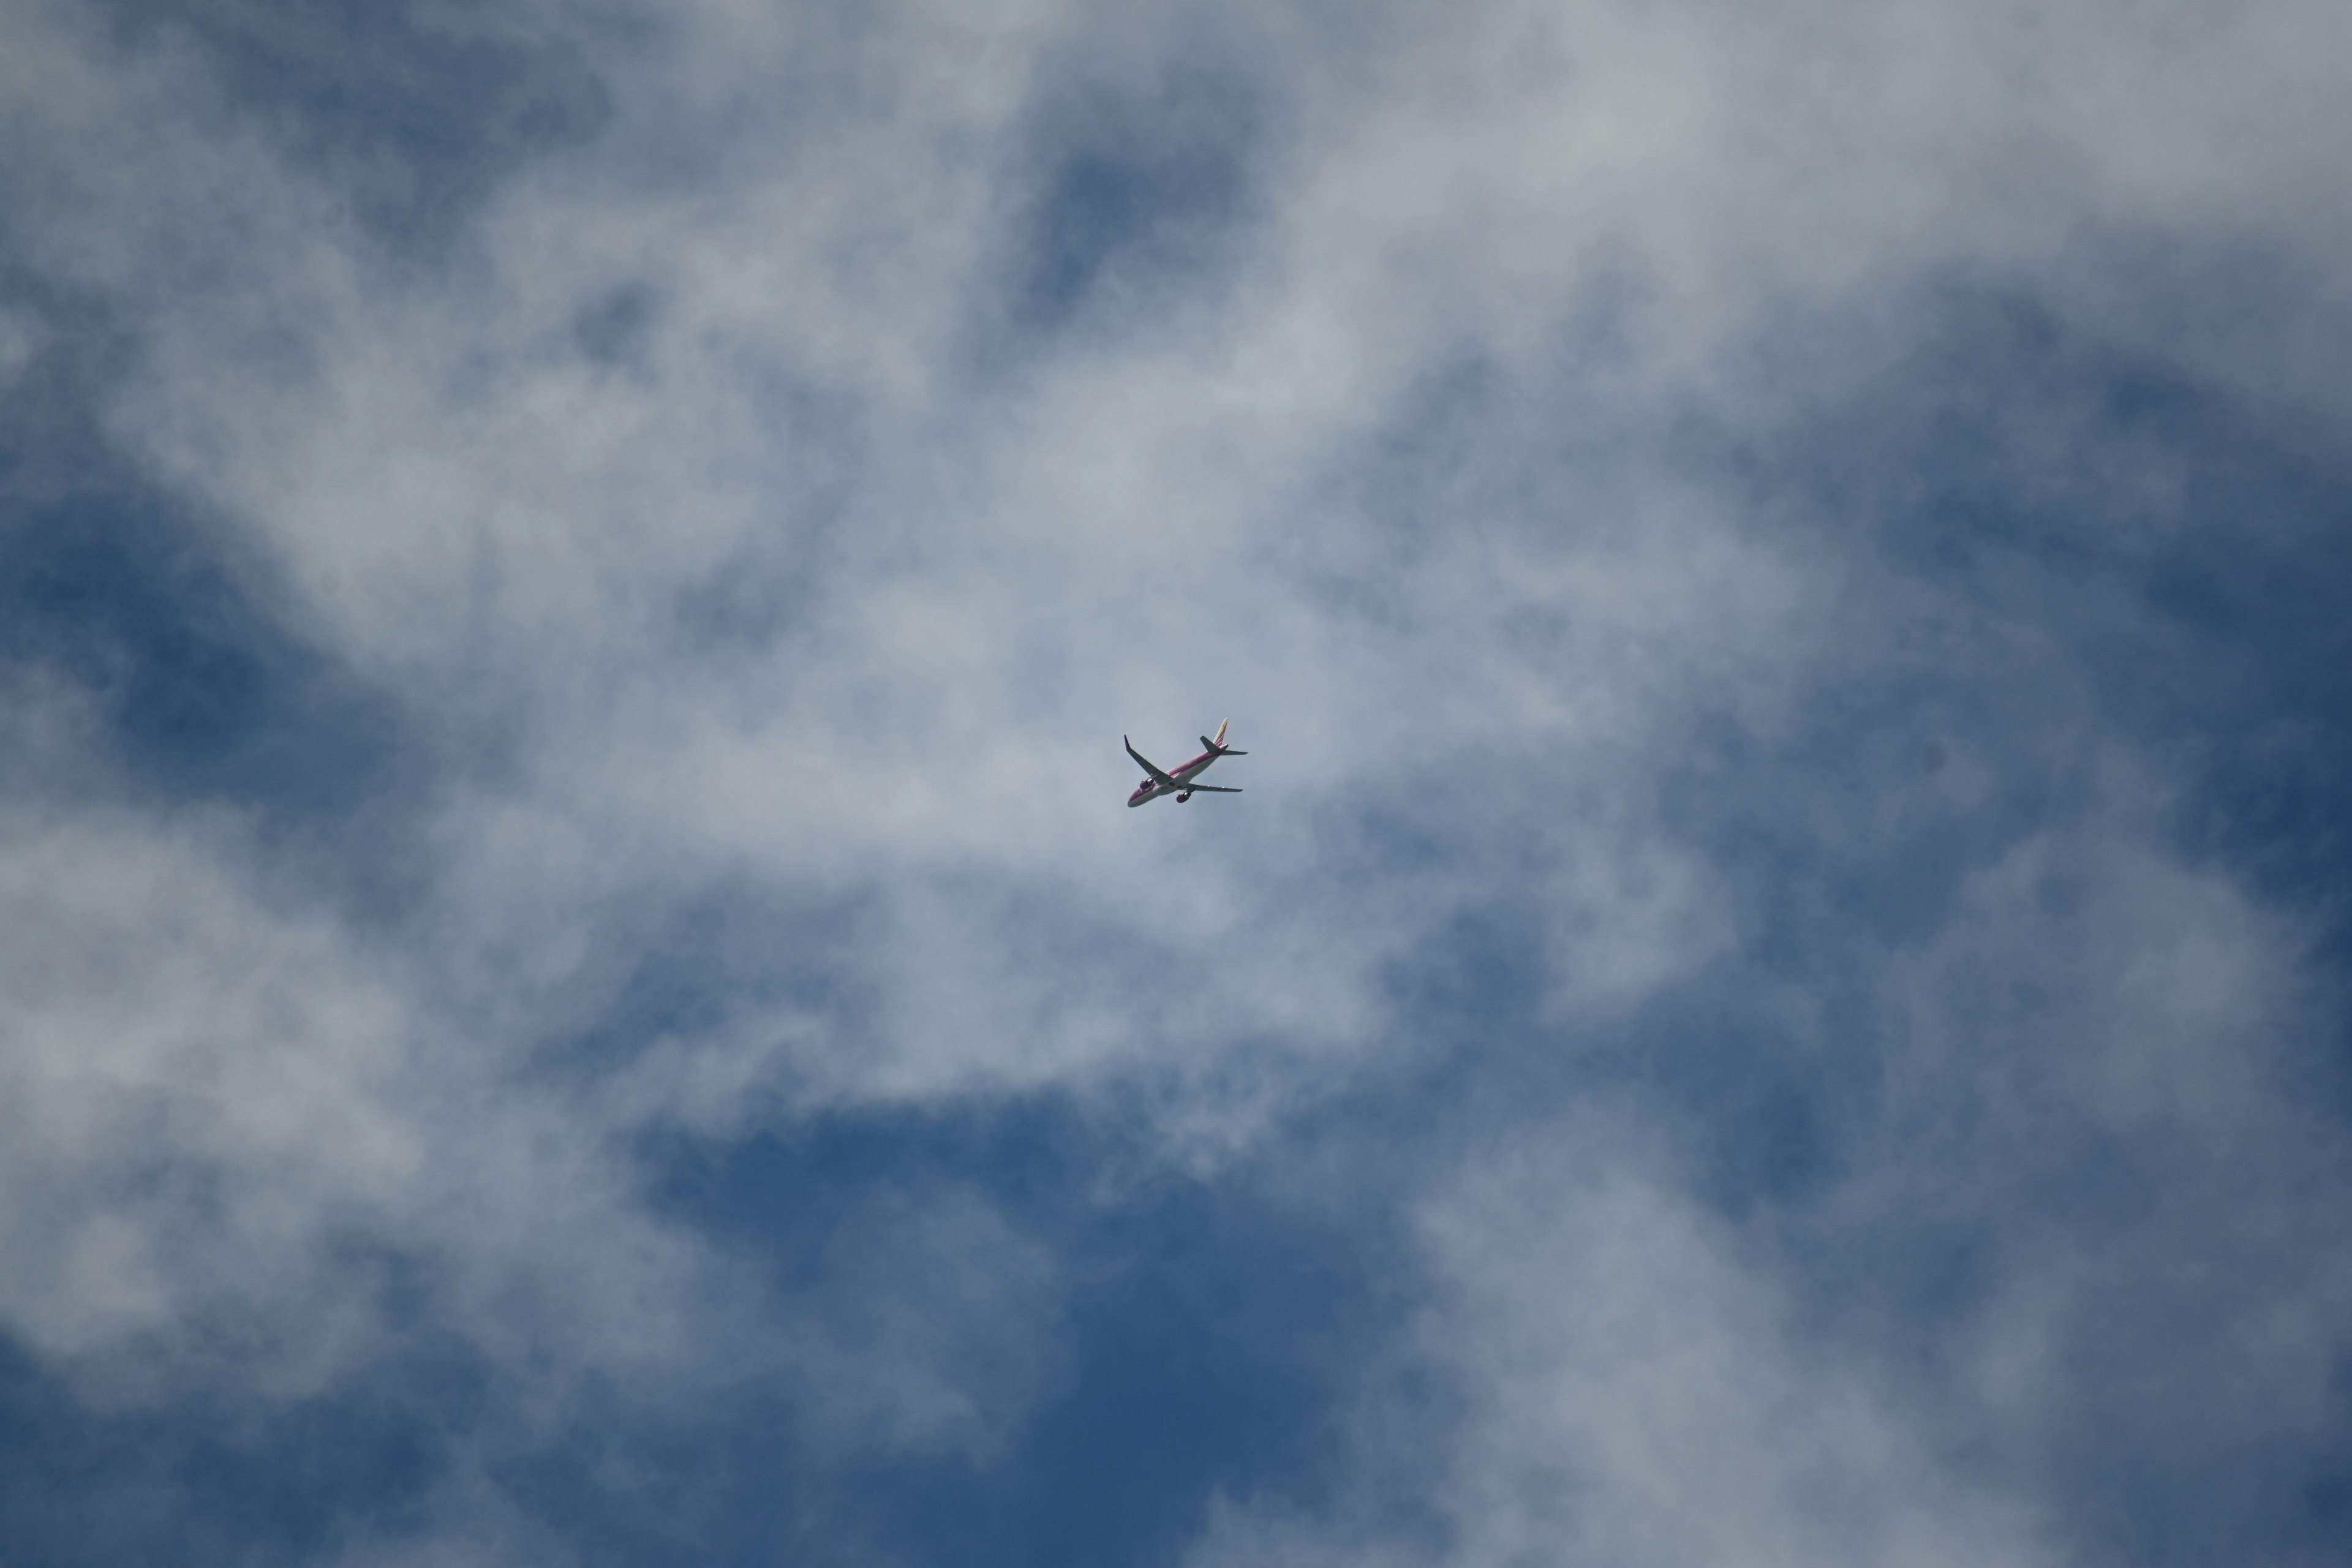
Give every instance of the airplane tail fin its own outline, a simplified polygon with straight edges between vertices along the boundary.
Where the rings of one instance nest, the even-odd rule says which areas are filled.
[[[1226,747],[1223,743],[1230,720],[1222,721],[1214,736],[1202,736],[1201,740],[1207,749],[1221,755],[1246,755],[1246,752]]]

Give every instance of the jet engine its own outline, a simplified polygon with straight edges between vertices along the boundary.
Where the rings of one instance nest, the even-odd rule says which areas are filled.
[[[1180,804],[1188,803],[1192,792],[1187,791],[1178,792],[1176,798]]]

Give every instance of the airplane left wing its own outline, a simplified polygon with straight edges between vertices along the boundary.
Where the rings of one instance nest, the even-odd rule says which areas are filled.
[[[1142,766],[1146,772],[1156,783],[1171,788],[1181,789],[1186,787],[1181,782],[1175,779],[1138,752],[1127,737],[1123,736],[1123,743],[1131,758]]]
[[[1192,783],[1180,785],[1184,790],[1190,792],[1227,793],[1244,793],[1239,786],[1211,786]]]

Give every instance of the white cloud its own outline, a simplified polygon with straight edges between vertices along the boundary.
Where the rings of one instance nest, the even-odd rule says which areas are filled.
[[[1760,1563],[2019,1563],[2051,1560],[2021,1510],[1967,1481],[1874,1388],[1867,1369],[1846,1366],[1790,1329],[1787,1310],[1735,1235],[1613,1149],[1595,1161],[1588,1146],[1607,1137],[1566,1129],[1555,1145],[1485,1161],[1423,1219],[1439,1272],[1454,1288],[1432,1325],[1432,1353],[1460,1374],[1470,1405],[1464,1433],[1444,1458],[1444,1498],[1457,1532],[1451,1560],[1476,1563],[1539,1560],[1667,1564],[1701,1558]]]
[[[1192,1561],[1207,1565],[1436,1559],[1450,1563],[2098,1563],[2128,1561],[2153,1541],[2221,1551],[2276,1530],[2341,1425],[2333,1379],[2352,1279],[2332,1240],[2352,1179],[2341,1125],[2299,1098],[2332,1024],[2302,970],[2297,934],[2225,881],[2162,856],[2145,775],[2109,762],[2091,804],[1973,874],[1933,927],[1906,939],[1857,923],[1840,946],[1875,1005],[1811,1018],[1795,1051],[1842,1080],[1816,1101],[1822,1151],[1808,1179],[1717,1208],[1705,1167],[1747,1133],[1730,1122],[1676,1122],[1620,1088],[1475,1120],[1414,1211],[1428,1301],[1386,1360],[1360,1369],[1338,1483],[1311,1509],[1283,1492],[1220,1500]],[[2285,1534],[2263,1560],[2303,1561]]]
[[[217,813],[159,820],[129,807],[64,810],[55,804],[12,808],[0,872],[0,924],[8,931],[5,1058],[10,1110],[5,1323],[27,1342],[130,1393],[217,1380],[287,1396],[307,1394],[362,1367],[402,1337],[386,1268],[414,1268],[430,1301],[464,1334],[509,1351],[534,1344],[614,1371],[677,1363],[713,1324],[693,1297],[726,1283],[694,1242],[649,1224],[599,1143],[601,1132],[518,1090],[476,1047],[408,993],[413,978],[355,950],[330,914],[255,883],[248,834]]]

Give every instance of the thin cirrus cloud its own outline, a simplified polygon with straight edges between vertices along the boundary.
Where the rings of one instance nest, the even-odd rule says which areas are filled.
[[[289,7],[22,8],[0,95],[0,453],[5,453],[5,1214],[0,1214],[0,1512],[31,1560],[507,1561],[1407,1562],[2306,1563],[2340,1550],[2345,1520],[2342,972],[2344,283],[2347,25],[2320,7],[1376,7],[1174,5],[1112,19],[1067,6]],[[1246,795],[1128,814],[1121,731],[1156,756],[1231,714]]]

